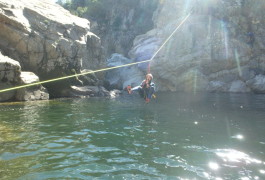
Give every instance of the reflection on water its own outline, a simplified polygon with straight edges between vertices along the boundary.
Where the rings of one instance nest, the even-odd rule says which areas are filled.
[[[265,179],[265,133],[264,108],[265,96],[261,95],[231,94],[158,94],[157,99],[149,104],[145,104],[140,98],[123,96],[117,99],[69,99],[48,101],[8,104],[0,104],[0,179],[90,179],[94,178],[103,179],[213,179],[217,180],[234,179],[244,180],[253,179]]]
[[[220,150],[222,149],[218,149],[216,152],[216,155],[220,157],[224,162],[237,163],[251,164],[252,163],[261,164],[262,162],[262,161],[255,159],[252,158],[248,155],[242,152],[236,150],[230,149],[226,149]]]

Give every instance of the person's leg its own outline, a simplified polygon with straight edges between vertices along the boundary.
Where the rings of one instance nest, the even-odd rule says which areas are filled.
[[[154,92],[154,87],[151,87],[147,89],[147,98],[150,100],[151,99]]]
[[[137,86],[131,89],[133,91],[139,91],[141,88],[141,86]]]
[[[126,87],[128,93],[131,94],[136,91],[138,91],[140,94],[141,89],[142,90],[141,86],[137,86],[133,88],[131,88],[130,84],[128,87],[127,85],[127,89]]]
[[[141,98],[145,98],[145,91],[144,90],[140,85],[140,89],[139,87],[138,92]]]

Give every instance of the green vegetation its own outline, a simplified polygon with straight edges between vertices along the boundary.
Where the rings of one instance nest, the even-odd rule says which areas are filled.
[[[67,0],[64,2],[61,1],[63,0],[59,0],[58,3],[58,4],[62,5],[65,9],[69,10],[71,13],[80,17],[88,18],[94,20],[101,21],[105,19],[107,10],[106,8],[108,8],[111,2],[110,0]]]
[[[113,26],[113,28],[117,30],[122,24],[122,20],[124,16],[124,12],[129,13],[130,9],[135,9],[134,18],[135,20],[132,25],[137,28],[141,31],[144,31],[151,28],[153,24],[149,22],[152,17],[153,13],[156,8],[157,0],[150,0],[143,4],[145,5],[140,7],[141,0],[58,0],[57,4],[58,3],[73,14],[80,17],[95,21],[99,23],[107,24]],[[117,5],[122,7],[120,12],[116,12],[116,17],[111,17],[110,17],[116,9]],[[109,22],[111,18],[115,19],[111,22]]]

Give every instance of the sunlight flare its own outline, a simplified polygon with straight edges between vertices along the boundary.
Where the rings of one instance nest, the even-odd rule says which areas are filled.
[[[235,59],[237,64],[237,68],[238,70],[239,76],[242,76],[242,72],[241,68],[240,61],[237,49],[235,51]]]
[[[260,160],[252,158],[248,155],[242,152],[236,150],[230,149],[225,149],[223,150],[218,150],[218,152],[216,152],[216,155],[220,157],[223,161],[227,162],[236,163],[241,163],[243,162],[247,164],[260,164],[263,162]]]
[[[229,52],[228,37],[227,28],[225,22],[221,21],[222,36],[224,42],[225,52],[225,56],[228,61],[229,56]]]

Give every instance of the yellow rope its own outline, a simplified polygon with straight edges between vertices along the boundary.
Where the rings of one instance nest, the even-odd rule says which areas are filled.
[[[87,72],[83,73],[76,74],[62,77],[52,79],[38,82],[33,83],[19,86],[14,87],[1,90],[0,89],[0,93],[4,92],[18,89],[42,84],[56,81],[70,78],[79,76],[83,75],[90,74],[98,72],[105,71],[113,69],[115,69],[123,67],[130,66],[138,64],[148,62],[152,60],[146,60],[144,61],[138,62],[126,64],[112,67],[105,68],[97,70]]]
[[[191,13],[191,11],[181,22],[169,36],[160,47],[154,54],[150,60],[153,60],[154,58],[158,53],[165,45],[172,37],[176,32],[189,17],[190,17]]]
[[[0,93],[9,91],[19,89],[28,87],[42,84],[56,81],[66,79],[83,75],[90,74],[94,73],[99,72],[110,70],[125,67],[135,65],[142,63],[144,63],[152,61],[154,58],[159,52],[166,44],[180,27],[190,16],[191,14],[190,12],[181,22],[169,36],[160,47],[154,54],[151,59],[143,61],[131,63],[126,64],[112,67],[105,68],[97,70],[72,75],[66,76],[61,77],[48,80],[41,81],[24,85],[14,87],[0,90]]]

